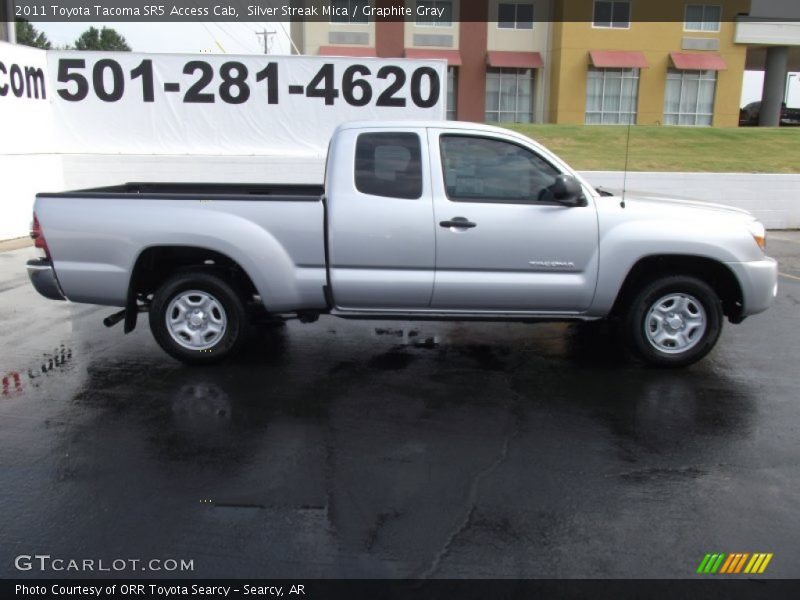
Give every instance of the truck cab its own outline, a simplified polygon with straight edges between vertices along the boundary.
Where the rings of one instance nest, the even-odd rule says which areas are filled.
[[[598,279],[598,225],[593,192],[569,167],[548,151],[507,130],[468,124],[442,124],[441,128],[404,123],[390,124],[355,123],[340,127],[334,136],[328,160],[326,183],[331,293],[337,312],[439,313],[464,312],[484,314],[579,314],[589,309]],[[578,185],[570,192],[564,188],[564,178]]]

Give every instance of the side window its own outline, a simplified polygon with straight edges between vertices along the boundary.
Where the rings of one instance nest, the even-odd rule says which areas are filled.
[[[594,5],[594,12],[593,27],[616,28],[628,29],[630,26],[630,17],[631,11],[630,0],[595,0]]]
[[[531,203],[553,201],[551,188],[560,172],[533,152],[516,144],[487,138],[458,135],[446,135],[440,139],[445,186],[448,197],[454,201],[512,203],[527,202]]]
[[[421,198],[422,192],[421,144],[419,135],[411,133],[370,133],[359,135],[356,145],[355,168],[355,180],[357,191],[366,194],[393,198],[410,199]]]

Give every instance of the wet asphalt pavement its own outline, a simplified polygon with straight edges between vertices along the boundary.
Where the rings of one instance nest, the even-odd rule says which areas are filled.
[[[23,261],[36,252],[28,248],[0,254],[0,505],[0,574],[4,577],[44,575],[14,570],[14,556],[31,553],[78,559],[179,558],[194,560],[194,572],[173,575],[216,577],[691,577],[706,552],[774,552],[765,577],[800,577],[800,363],[798,359],[800,280],[782,277],[776,306],[738,326],[726,325],[716,351],[704,361],[680,372],[641,368],[618,354],[603,326],[350,322],[325,317],[313,325],[291,323],[254,340],[236,363],[210,368],[187,368],[161,353],[144,322],[129,337],[100,323],[112,309],[46,301],[28,285]],[[781,233],[771,237],[770,253],[781,260],[783,272],[800,277],[800,234]]]

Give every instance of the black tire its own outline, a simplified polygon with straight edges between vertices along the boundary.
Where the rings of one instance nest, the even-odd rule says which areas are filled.
[[[177,273],[164,282],[154,295],[149,312],[149,324],[154,337],[163,350],[175,358],[187,364],[210,364],[220,362],[236,354],[241,348],[246,338],[248,321],[244,304],[241,297],[231,285],[221,278],[211,273],[200,270],[194,270]],[[216,308],[206,313],[215,315],[224,326],[223,331],[217,334],[208,334],[211,338],[203,341],[207,347],[186,347],[191,344],[188,335],[183,344],[176,340],[168,325],[168,311],[172,302],[180,296],[196,301],[204,297],[200,295],[185,294],[191,291],[199,292],[217,302]],[[172,316],[180,316],[178,309],[172,308]]]
[[[720,299],[711,287],[700,279],[691,276],[676,275],[659,278],[645,285],[635,296],[629,304],[623,322],[623,332],[629,349],[639,358],[648,364],[660,367],[683,367],[695,363],[707,355],[714,347],[721,332],[724,315]],[[656,341],[651,341],[648,329],[654,337],[657,332],[659,325],[649,318],[650,310],[657,304],[668,307],[672,305],[668,299],[666,305],[659,302],[673,294],[685,298],[689,298],[687,311],[689,315],[696,315],[705,321],[705,330],[699,327],[686,329],[686,324],[680,331],[685,333],[683,339],[688,340],[685,351],[680,349],[679,342],[668,339],[658,347]],[[700,303],[703,312],[695,303]],[[676,330],[669,328],[668,334]],[[674,346],[668,348],[667,343]],[[698,335],[690,339],[691,335]]]

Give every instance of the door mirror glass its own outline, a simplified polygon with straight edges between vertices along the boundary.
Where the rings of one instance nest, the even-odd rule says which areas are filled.
[[[581,185],[576,178],[570,175],[559,174],[551,187],[552,194],[555,201],[566,206],[583,206],[585,202]]]

